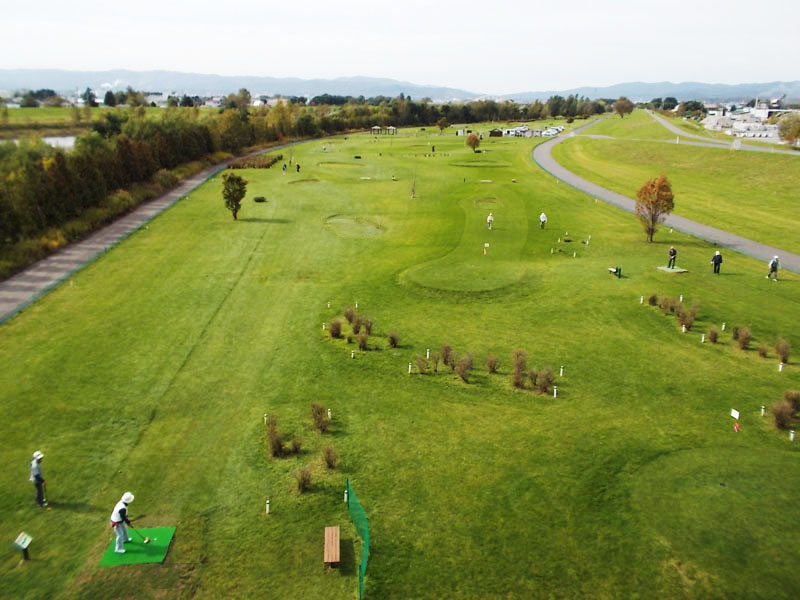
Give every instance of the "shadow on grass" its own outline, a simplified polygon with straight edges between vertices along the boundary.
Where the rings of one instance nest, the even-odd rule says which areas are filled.
[[[239,221],[244,222],[256,222],[260,223],[283,224],[288,224],[293,222],[292,220],[284,219],[274,219],[255,217],[249,217],[247,218],[240,218]]]
[[[340,540],[340,560],[339,567],[340,571],[343,576],[355,576],[357,572],[356,567],[355,545],[353,539],[348,538]]]

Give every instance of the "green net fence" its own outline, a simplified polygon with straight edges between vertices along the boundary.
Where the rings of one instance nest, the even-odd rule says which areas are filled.
[[[368,518],[353,489],[348,478],[346,484],[346,489],[348,510],[353,523],[359,535],[363,541],[363,548],[360,561],[358,567],[358,594],[359,600],[363,599],[364,591],[364,577],[365,577],[370,547],[370,540],[369,523]]]

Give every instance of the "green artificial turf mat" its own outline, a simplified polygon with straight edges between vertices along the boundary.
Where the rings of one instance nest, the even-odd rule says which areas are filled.
[[[128,532],[132,541],[125,544],[126,553],[115,553],[116,538],[112,537],[111,543],[107,549],[100,563],[101,566],[114,566],[131,564],[160,563],[164,560],[175,532],[175,527],[163,527],[132,530],[128,527]],[[149,544],[144,544],[142,540],[147,537],[151,538]]]

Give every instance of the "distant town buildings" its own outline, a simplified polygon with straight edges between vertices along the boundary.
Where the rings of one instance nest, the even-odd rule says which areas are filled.
[[[755,99],[753,107],[730,103],[713,103],[705,102],[704,105],[708,111],[707,116],[703,121],[705,128],[711,130],[722,131],[729,135],[741,138],[758,138],[768,142],[781,143],[777,124],[768,122],[784,114],[792,111],[785,106],[785,94],[779,98],[765,99]]]

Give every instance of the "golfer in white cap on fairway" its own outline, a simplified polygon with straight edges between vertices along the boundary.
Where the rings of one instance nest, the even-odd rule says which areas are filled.
[[[41,461],[44,456],[42,452],[38,450],[33,453],[30,465],[30,481],[35,485],[36,491],[36,501],[39,506],[48,510],[50,509],[44,495],[44,490],[43,488],[46,482],[43,478],[42,472]]]
[[[129,516],[127,512],[127,505],[134,500],[134,496],[131,492],[126,492],[115,506],[110,518],[110,526],[115,529],[116,541],[115,553],[126,553],[123,544],[130,541],[132,539],[128,537],[126,524],[130,525]]]

